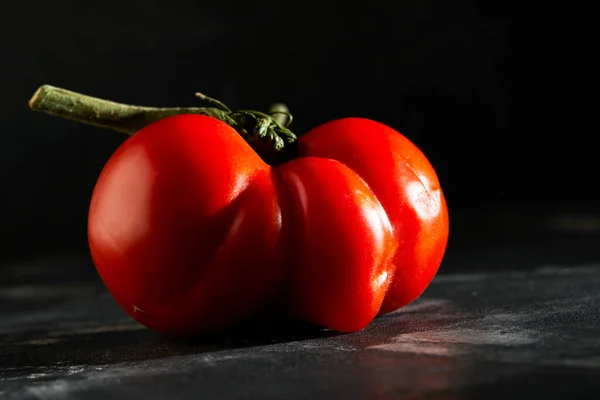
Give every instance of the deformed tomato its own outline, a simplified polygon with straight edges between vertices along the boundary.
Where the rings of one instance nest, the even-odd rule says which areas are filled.
[[[89,212],[88,235],[92,257],[101,277],[119,304],[136,320],[153,329],[167,334],[188,335],[229,326],[247,319],[274,304],[290,314],[333,330],[349,332],[363,329],[379,314],[394,311],[419,297],[436,274],[442,260],[448,237],[448,211],[436,173],[422,152],[400,133],[376,121],[358,118],[346,118],[326,123],[299,137],[297,158],[277,166],[267,165],[230,125],[209,116],[187,114],[170,117],[150,124],[124,142],[106,164],[95,187]]]

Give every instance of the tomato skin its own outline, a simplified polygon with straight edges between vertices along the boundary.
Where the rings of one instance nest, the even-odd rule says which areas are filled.
[[[364,118],[345,118],[328,122],[317,127],[299,138],[299,157],[322,157],[334,159],[346,165],[364,179],[382,204],[391,222],[399,245],[394,258],[395,270],[394,277],[380,312],[389,313],[413,301],[423,293],[437,272],[446,250],[449,231],[449,220],[446,202],[435,171],[423,153],[403,135],[384,124]]]
[[[142,129],[119,147],[105,166],[94,189],[88,219],[88,235],[91,254],[98,272],[115,299],[135,320],[157,331],[172,335],[192,335],[237,324],[262,311],[280,307],[284,311],[323,327],[346,332],[358,331],[370,323],[377,314],[392,311],[412,301],[422,293],[436,273],[444,253],[448,234],[448,212],[435,172],[423,154],[403,136],[385,125],[365,119],[351,118],[333,121],[316,128],[299,138],[299,157],[274,168],[266,164],[229,125],[207,116],[181,115],[161,120]]]

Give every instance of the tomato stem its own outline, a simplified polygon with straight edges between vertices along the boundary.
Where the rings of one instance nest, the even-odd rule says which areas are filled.
[[[270,115],[280,124],[287,127],[291,124],[293,119],[292,115],[289,111],[288,107],[282,103],[274,103],[269,109],[268,114]]]
[[[200,114],[216,118],[232,126],[267,162],[286,146],[294,143],[297,139],[296,135],[287,128],[293,119],[286,106],[280,103],[275,103],[267,113],[249,110],[232,110],[219,101],[200,93],[195,95],[215,107],[175,107],[167,108],[151,107],[123,104],[93,97],[68,90],[48,85],[42,85],[34,94],[29,102],[29,107],[33,110],[68,119],[85,124],[92,125],[132,135],[147,125],[170,116],[185,114]]]

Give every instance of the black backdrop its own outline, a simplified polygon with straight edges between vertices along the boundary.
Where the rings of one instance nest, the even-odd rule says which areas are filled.
[[[30,112],[26,102],[39,85],[46,83],[117,101],[150,105],[192,105],[194,91],[203,91],[235,107],[264,109],[273,101],[286,101],[295,116],[294,130],[300,133],[319,123],[342,116],[361,116],[377,119],[403,132],[425,152],[439,173],[451,210],[579,202],[598,199],[595,175],[598,138],[596,75],[593,13],[570,4],[531,6],[502,2],[405,0],[346,3],[270,0],[248,2],[132,0],[110,1],[55,0],[42,2],[3,0],[0,4],[0,40],[3,48],[0,105],[0,216],[2,231],[0,258],[32,256],[50,251],[86,250],[85,227],[89,196],[102,165],[124,138],[117,134]]]

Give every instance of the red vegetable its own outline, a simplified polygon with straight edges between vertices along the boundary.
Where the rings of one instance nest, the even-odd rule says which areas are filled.
[[[140,108],[106,101],[43,85],[29,102],[32,109],[129,133],[136,133],[122,144],[105,165],[94,190],[89,211],[88,232],[91,255],[103,281],[118,302],[135,320],[162,333],[189,335],[231,326],[260,314],[284,313],[333,330],[352,332],[366,327],[377,315],[397,310],[421,295],[435,275],[444,255],[448,237],[448,211],[435,171],[421,151],[400,133],[378,122],[359,118],[346,118],[323,124],[297,139],[297,157],[275,166],[267,164],[287,144],[293,143],[297,137],[269,115],[251,111],[232,111],[221,103],[201,95],[218,108]]]
[[[127,140],[107,162],[94,191],[89,216],[89,244],[98,272],[120,305],[141,323],[163,333],[188,334],[230,325],[249,317],[270,302],[283,302],[291,313],[316,324],[339,331],[357,331],[369,324],[378,313],[393,311],[418,297],[433,278],[443,257],[448,234],[448,214],[436,174],[422,153],[401,134],[379,123],[359,118],[342,119],[325,124],[299,138],[299,157],[277,167],[268,166],[230,126],[209,116],[181,115],[154,122]]]

